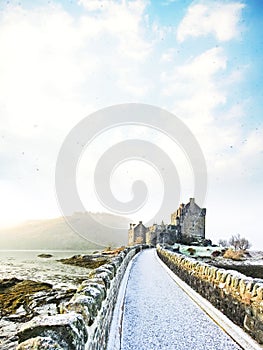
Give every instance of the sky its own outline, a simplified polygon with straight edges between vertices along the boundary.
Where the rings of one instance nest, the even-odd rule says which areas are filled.
[[[202,206],[207,208],[206,236],[216,242],[221,238],[226,239],[238,233],[251,241],[253,249],[263,249],[263,239],[261,219],[263,205],[263,108],[262,104],[263,90],[263,38],[262,33],[263,7],[260,0],[235,1],[123,0],[36,0],[4,1],[0,0],[0,227],[9,226],[25,220],[57,217],[62,215],[56,198],[55,179],[56,163],[61,145],[74,126],[90,114],[106,107],[126,103],[143,103],[160,107],[174,114],[189,128],[200,146],[206,161],[208,180],[206,199]],[[174,160],[181,182],[180,201],[186,203],[193,194],[193,177],[191,166],[182,151],[162,134],[140,127],[113,128],[97,138],[84,150],[76,172],[79,193],[87,211],[106,211],[96,196],[92,177],[98,160],[105,150],[118,142],[135,137],[158,144]],[[123,201],[130,199],[132,182],[141,178],[148,186],[149,193],[147,205],[131,218],[135,220],[153,217],[162,200],[163,184],[158,171],[145,162],[131,159],[115,168],[111,178],[111,188],[116,197]]]

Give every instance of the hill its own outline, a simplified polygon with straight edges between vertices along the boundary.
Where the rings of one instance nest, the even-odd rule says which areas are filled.
[[[110,246],[114,247],[127,244],[127,232],[129,219],[105,213],[77,213],[67,218],[68,223],[63,217],[45,220],[32,220],[11,228],[0,229],[0,249],[56,250],[77,250],[100,249],[104,246]],[[74,231],[71,226],[81,230],[79,232],[85,232],[84,238]],[[89,214],[92,214],[93,220]],[[114,227],[120,227],[119,229]]]

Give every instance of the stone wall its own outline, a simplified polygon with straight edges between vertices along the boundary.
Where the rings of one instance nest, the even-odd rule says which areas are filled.
[[[101,350],[106,349],[112,316],[120,285],[128,264],[131,260],[141,249],[148,248],[145,244],[140,246],[130,247],[125,249],[108,263],[90,272],[87,279],[78,287],[77,291],[70,301],[59,305],[60,313],[56,315],[45,315],[37,316],[23,326],[18,334],[19,340],[19,344],[17,350],[43,349],[84,350]]]
[[[263,283],[259,280],[254,279],[241,274],[235,271],[229,271],[217,268],[182,255],[162,248],[158,245],[157,250],[158,255],[165,264],[180,278],[206,299],[236,324],[248,332],[258,343],[263,344]]]

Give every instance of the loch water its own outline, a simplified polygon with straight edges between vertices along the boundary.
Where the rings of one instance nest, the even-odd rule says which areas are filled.
[[[50,283],[55,287],[68,287],[66,288],[74,287],[81,283],[86,278],[89,271],[87,268],[63,264],[57,260],[81,254],[90,254],[94,251],[53,251],[47,250],[43,251],[39,250],[0,250],[0,280],[14,277],[21,279],[38,281]],[[49,258],[42,258],[37,255],[41,254],[50,254],[53,256]]]

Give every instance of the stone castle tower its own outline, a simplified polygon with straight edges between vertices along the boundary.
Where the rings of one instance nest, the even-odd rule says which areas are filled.
[[[205,224],[206,208],[200,208],[195,202],[195,198],[190,198],[189,203],[185,205],[181,204],[177,211],[171,214],[171,225],[180,226],[181,237],[191,237],[196,238],[205,239]]]
[[[130,224],[130,228],[128,232],[128,243],[129,245],[138,244],[142,244],[146,242],[146,236],[147,228],[143,225],[142,221],[139,221],[139,224]]]

